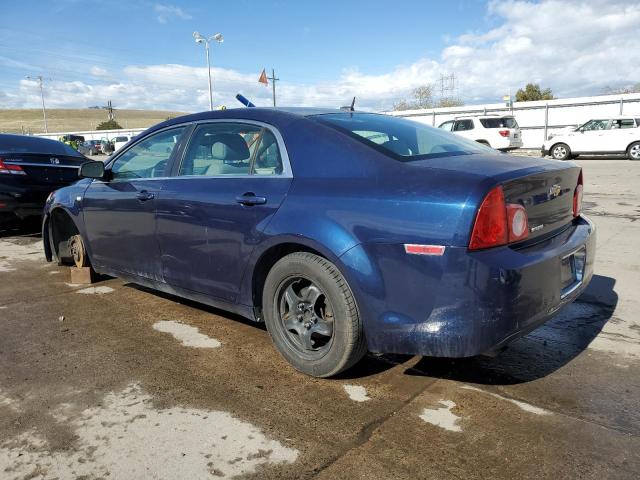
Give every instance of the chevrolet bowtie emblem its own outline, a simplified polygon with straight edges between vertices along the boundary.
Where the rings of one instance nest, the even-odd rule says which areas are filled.
[[[554,184],[549,190],[548,194],[549,198],[550,200],[559,196],[562,190],[561,186],[558,184]]]

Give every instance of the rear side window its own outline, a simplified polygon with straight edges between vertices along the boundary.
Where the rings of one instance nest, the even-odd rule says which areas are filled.
[[[497,117],[495,118],[481,118],[480,121],[484,128],[518,128],[518,125],[514,117]]]
[[[35,154],[58,155],[82,157],[77,151],[68,145],[58,141],[35,137],[15,135],[0,135],[0,152],[7,153],[28,153]]]
[[[277,175],[282,173],[283,167],[280,151],[275,135],[269,130],[256,125],[233,122],[228,123],[217,122],[203,125],[196,128],[179,170],[179,176],[215,176],[238,175]]]
[[[390,157],[402,162],[440,157],[479,153],[496,153],[492,149],[450,133],[424,124],[393,116],[363,113],[333,113],[312,116],[308,117],[335,129],[351,137]]]
[[[611,129],[622,129],[635,128],[635,123],[634,119],[614,119],[611,125]]]

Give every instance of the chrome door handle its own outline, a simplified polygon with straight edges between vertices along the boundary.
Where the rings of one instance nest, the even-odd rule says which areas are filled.
[[[145,201],[150,200],[155,198],[155,195],[145,190],[139,192],[136,196],[139,201]]]
[[[244,194],[236,197],[236,202],[241,204],[247,206],[261,205],[266,203],[267,201],[266,197],[257,196],[252,192],[248,192]]]

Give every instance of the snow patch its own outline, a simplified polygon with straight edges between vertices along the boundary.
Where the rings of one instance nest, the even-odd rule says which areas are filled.
[[[519,407],[521,410],[538,415],[551,415],[552,412],[543,408],[535,406],[525,402],[505,397],[498,394],[486,391],[475,387],[469,386],[463,386],[460,388],[464,389],[483,393],[489,395],[493,397],[513,404]]]
[[[343,385],[343,387],[346,392],[351,400],[358,402],[364,402],[372,399],[368,395],[365,387],[354,385]]]
[[[461,432],[462,428],[458,424],[460,418],[451,411],[456,405],[453,401],[447,400],[441,400],[438,404],[444,406],[433,409],[425,408],[420,416],[420,418],[426,422],[437,426],[449,431],[457,432]]]
[[[96,287],[90,287],[86,288],[76,291],[76,293],[85,294],[96,294],[100,295],[110,293],[114,291],[114,289],[106,286],[100,286]]]
[[[15,263],[26,261],[42,261],[45,259],[41,243],[37,242],[22,244],[24,243],[18,243],[14,240],[6,239],[0,239],[0,272],[16,271]]]
[[[266,437],[259,429],[224,412],[179,407],[154,409],[151,397],[144,393],[138,384],[133,384],[122,391],[108,394],[99,406],[89,408],[74,416],[69,405],[54,414],[58,420],[66,422],[73,428],[77,439],[73,451],[51,451],[46,439],[34,431],[24,433],[0,444],[0,471],[9,478],[32,478],[33,473],[38,473],[37,478],[56,478],[173,479],[180,478],[199,479],[220,477],[224,478],[255,473],[258,466],[266,464],[290,463],[296,460],[298,452]]]
[[[174,321],[159,321],[154,324],[153,328],[158,331],[171,334],[175,338],[181,342],[185,346],[197,348],[216,348],[221,346],[221,343],[216,339],[207,336],[199,332],[198,328]]]
[[[5,394],[3,392],[1,388],[0,391],[0,407],[7,407],[17,412],[20,411],[16,401]]]

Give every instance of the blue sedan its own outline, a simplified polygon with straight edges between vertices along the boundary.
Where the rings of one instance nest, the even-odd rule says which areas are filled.
[[[317,377],[330,377],[356,364],[367,351],[446,357],[465,357],[494,352],[548,320],[583,291],[592,277],[595,248],[594,225],[581,214],[583,180],[581,169],[573,163],[506,155],[430,126],[391,116],[338,110],[245,108],[189,115],[163,122],[131,141],[106,164],[90,161],[80,168],[81,180],[52,194],[45,205],[43,229],[46,259],[89,266],[96,271],[233,312],[265,324],[278,351],[298,370]]]

